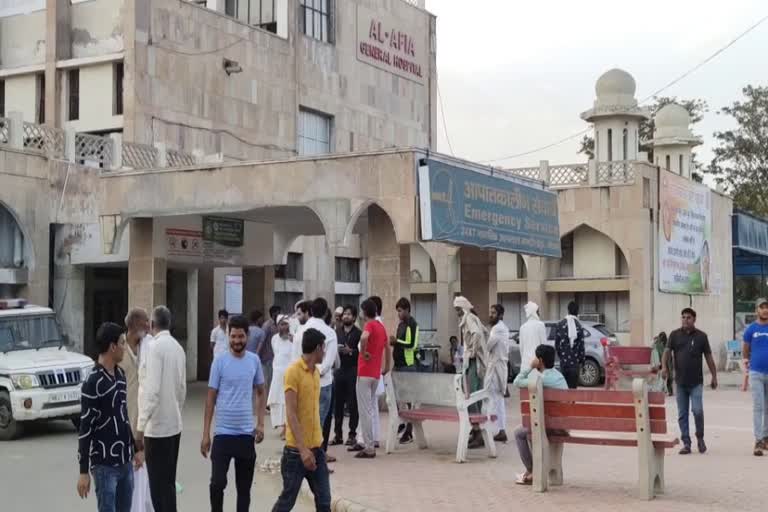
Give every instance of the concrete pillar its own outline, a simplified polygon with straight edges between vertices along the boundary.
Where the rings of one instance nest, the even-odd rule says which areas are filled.
[[[497,302],[497,293],[496,252],[483,250],[473,247],[462,247],[459,252],[461,271],[461,292],[473,305],[478,316],[483,322],[488,322],[490,306]]]
[[[324,297],[331,308],[335,303],[335,269],[336,247],[329,243],[327,237],[312,237],[316,238],[314,246],[315,246],[314,255],[317,259],[316,264],[316,272],[315,290],[307,290],[307,292],[311,292],[306,298],[310,300],[319,297]]]
[[[46,0],[46,51],[45,74],[45,124],[50,126],[59,127],[62,121],[62,79],[62,73],[57,70],[56,61],[71,58],[71,37],[70,0]]]
[[[653,311],[652,307],[652,276],[649,252],[647,249],[638,248],[630,250],[628,255],[630,271],[630,344],[634,346],[644,346],[650,344],[653,315],[647,313]],[[649,239],[645,247],[651,247]]]
[[[118,170],[122,169],[122,133],[113,133],[109,135],[110,141],[112,145],[112,155],[111,170]]]
[[[166,303],[166,285],[167,263],[165,258],[158,258],[153,255],[153,218],[135,218],[130,221],[130,240],[128,270],[128,296],[129,308],[136,307],[143,307],[149,311],[156,306]]]
[[[85,324],[85,276],[84,267],[66,264],[54,264],[54,308],[63,332],[68,336],[71,344],[69,348],[80,353],[84,352]]]
[[[23,150],[24,146],[24,125],[23,127],[24,120],[22,112],[11,111],[7,115],[9,122],[9,146],[14,149]]]
[[[199,308],[198,291],[199,269],[192,269],[187,272],[187,331],[186,358],[187,364],[186,369],[187,381],[197,381],[198,369],[199,346],[198,339],[199,333],[198,324],[203,318],[198,314]]]
[[[368,212],[368,274],[370,295],[377,295],[382,298],[383,306],[382,317],[388,331],[392,331],[398,323],[395,307],[396,301],[402,296],[401,261],[401,249],[397,241],[392,223],[385,211],[373,205]],[[405,268],[406,275],[410,269]]]
[[[262,267],[243,267],[242,272],[243,282],[242,286],[243,296],[243,314],[247,316],[252,310],[256,309],[262,312],[266,316],[269,308],[272,304],[274,300],[274,266],[264,266]]]
[[[549,187],[550,181],[550,177],[549,164],[548,160],[541,160],[539,166],[539,179],[543,182]]]
[[[547,258],[535,257],[532,256],[527,258],[527,300],[536,303],[539,307],[540,316],[545,319],[548,309],[548,300],[545,286],[547,277]]]

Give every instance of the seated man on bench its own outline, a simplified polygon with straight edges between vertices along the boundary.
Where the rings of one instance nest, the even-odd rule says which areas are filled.
[[[522,369],[512,384],[517,388],[528,389],[528,375],[535,370],[541,373],[543,386],[547,388],[567,390],[568,386],[564,376],[555,368],[555,349],[548,345],[539,345],[535,352],[535,358],[527,369]],[[513,432],[520,457],[527,471],[518,475],[516,483],[522,485],[531,485],[533,481],[532,471],[533,467],[533,459],[528,439],[530,432],[522,425]]]

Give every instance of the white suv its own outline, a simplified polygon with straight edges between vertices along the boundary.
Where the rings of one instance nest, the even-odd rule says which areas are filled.
[[[66,337],[62,335],[53,311],[48,308],[26,305],[25,301],[18,299],[0,299],[0,440],[10,440],[22,435],[24,422],[36,420],[61,419],[71,420],[75,426],[79,426],[81,384],[93,367],[93,361],[84,355],[68,351]]]

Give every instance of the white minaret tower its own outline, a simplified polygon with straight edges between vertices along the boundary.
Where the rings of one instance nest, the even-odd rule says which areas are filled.
[[[690,114],[682,105],[671,103],[659,109],[655,116],[655,130],[652,142],[654,150],[654,163],[658,166],[669,171],[687,178],[691,178],[691,164],[692,148],[702,143],[701,139],[693,135],[690,129]]]
[[[602,162],[633,160],[638,160],[639,144],[639,123],[650,118],[650,113],[645,109],[639,107],[635,98],[636,84],[634,78],[624,70],[614,68],[604,73],[597,81],[595,87],[596,97],[593,108],[581,114],[582,119],[593,124],[594,128],[595,152],[595,160]]]

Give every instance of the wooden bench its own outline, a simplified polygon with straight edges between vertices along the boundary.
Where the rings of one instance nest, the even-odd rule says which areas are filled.
[[[641,498],[650,499],[664,491],[664,451],[677,445],[679,440],[667,435],[667,428],[664,393],[658,392],[648,392],[646,381],[640,378],[633,380],[633,391],[595,391],[543,389],[540,375],[534,371],[529,378],[529,388],[521,390],[521,410],[524,426],[531,431],[533,462],[533,487],[535,491],[545,492],[549,485],[561,485],[563,481],[563,444],[576,444],[627,447],[637,447],[639,472],[638,491]],[[610,435],[597,433],[625,433]]]
[[[619,379],[624,378],[629,378],[633,379],[637,377],[648,378],[655,375],[655,371],[651,366],[651,361],[652,347],[632,347],[612,346],[605,346],[606,355],[605,390],[616,389]],[[636,368],[630,369],[625,366],[644,366],[644,368]]]
[[[467,446],[473,422],[479,424],[489,457],[496,458],[496,448],[492,436],[487,429],[488,423],[496,419],[495,415],[469,413],[468,407],[473,404],[482,404],[484,412],[489,410],[490,401],[488,391],[482,390],[473,393],[467,398],[463,390],[463,376],[454,374],[440,373],[391,372],[385,376],[386,399],[389,413],[389,420],[386,445],[386,453],[393,453],[398,442],[398,426],[403,423],[412,423],[415,440],[420,450],[428,447],[422,424],[425,421],[442,421],[459,423],[456,457],[457,462],[465,462],[467,458]],[[412,408],[403,407],[406,403],[410,403]]]

